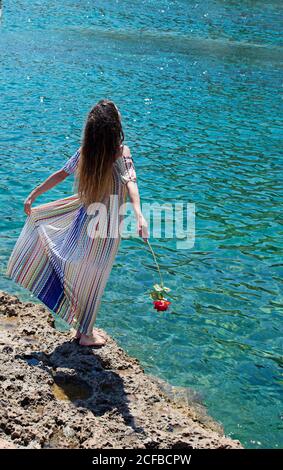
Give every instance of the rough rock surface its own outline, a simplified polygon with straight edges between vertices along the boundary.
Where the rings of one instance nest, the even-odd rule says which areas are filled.
[[[104,348],[96,349],[79,346],[72,336],[72,332],[60,333],[54,328],[52,316],[43,306],[30,303],[23,303],[16,297],[0,291],[0,348],[1,362],[0,379],[2,388],[0,402],[0,447],[5,448],[186,448],[241,448],[241,444],[224,436],[219,425],[208,417],[201,406],[184,399],[184,389],[171,387],[168,394],[168,384],[145,374],[138,361],[128,356],[110,336]]]

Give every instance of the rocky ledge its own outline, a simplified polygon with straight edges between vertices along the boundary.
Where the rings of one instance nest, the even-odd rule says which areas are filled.
[[[203,406],[195,400],[193,394],[186,389],[171,387],[166,383],[145,374],[139,362],[126,354],[110,336],[104,348],[96,349],[79,346],[72,336],[72,332],[61,333],[55,329],[52,316],[42,305],[28,303],[23,303],[16,297],[0,291],[0,340],[1,368],[0,373],[2,390],[0,402],[0,448],[176,448],[242,448],[240,443],[224,436],[221,427],[208,417]]]

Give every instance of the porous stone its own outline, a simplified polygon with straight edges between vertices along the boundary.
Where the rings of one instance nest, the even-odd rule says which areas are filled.
[[[145,448],[149,449],[214,448],[241,448],[241,443],[224,436],[220,425],[212,420],[206,413],[205,406],[193,399],[194,393],[187,394],[183,389],[173,388],[165,382],[145,374],[138,360],[131,357],[109,336],[106,345],[99,349],[79,346],[71,332],[61,333],[54,328],[51,313],[41,305],[22,302],[15,297],[0,291],[0,372],[2,388],[0,403],[0,448]]]

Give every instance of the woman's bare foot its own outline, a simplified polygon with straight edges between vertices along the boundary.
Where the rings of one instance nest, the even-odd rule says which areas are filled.
[[[94,335],[98,335],[107,341],[107,335],[103,332],[98,331],[97,329],[93,329],[93,333]],[[75,338],[76,339],[80,339],[82,335],[83,334],[78,331],[77,332]]]
[[[105,345],[106,341],[103,337],[95,333],[94,334],[90,336],[83,334],[82,333],[80,337],[79,344],[82,346],[86,346],[101,347]]]
[[[102,332],[104,331],[99,331],[99,330],[95,328],[94,330],[93,328],[93,334],[96,334],[100,336],[106,340],[106,342],[108,338],[107,337],[106,333]]]

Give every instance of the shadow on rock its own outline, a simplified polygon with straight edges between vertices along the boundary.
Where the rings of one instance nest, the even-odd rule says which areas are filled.
[[[144,428],[135,425],[135,420],[130,411],[128,398],[124,388],[124,383],[120,375],[112,370],[107,369],[109,362],[107,357],[103,358],[101,352],[95,353],[96,350],[89,347],[81,347],[74,339],[55,347],[52,353],[36,352],[20,357],[31,365],[42,368],[52,376],[54,382],[52,387],[52,391],[55,397],[59,400],[63,400],[70,401],[78,407],[87,408],[96,416],[101,416],[108,412],[112,412],[111,414],[120,414],[123,418],[126,425],[131,426],[134,431],[144,433]]]

